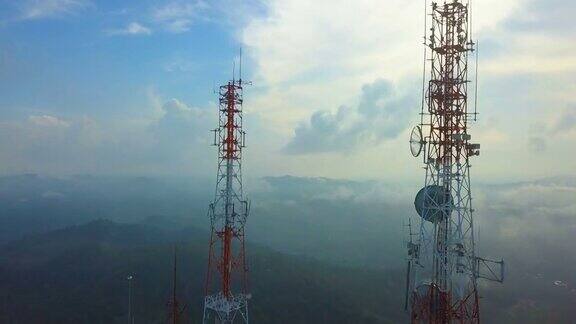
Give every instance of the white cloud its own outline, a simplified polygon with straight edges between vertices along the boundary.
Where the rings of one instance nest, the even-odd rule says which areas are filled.
[[[397,90],[390,82],[383,80],[378,80],[362,87],[362,95],[357,106],[353,107],[346,107],[342,106],[334,113],[323,111],[317,111],[311,117],[309,123],[302,123],[295,130],[294,136],[286,147],[286,152],[295,154],[308,153],[344,152],[376,144],[385,139],[392,139],[399,135],[407,126],[410,111],[406,107],[414,106],[418,100],[411,96],[399,94]]]
[[[551,133],[555,135],[560,135],[565,134],[576,131],[576,105],[573,105],[567,108],[560,111],[558,115],[553,119],[549,128]]]
[[[269,15],[252,21],[243,31],[242,40],[249,48],[257,63],[259,77],[268,83],[281,83],[305,76],[311,72],[324,72],[328,69],[341,74],[335,77],[349,77],[353,75],[364,75],[372,79],[384,73],[395,78],[418,70],[418,63],[421,59],[421,38],[423,31],[423,1],[390,0],[386,1],[368,0],[350,2],[345,0],[327,1],[285,0],[272,0],[267,2]],[[494,28],[514,11],[520,1],[505,1],[489,0],[478,1],[477,16],[482,15],[475,24],[480,32]]]
[[[38,126],[47,127],[62,128],[66,128],[70,126],[71,125],[67,122],[56,117],[48,115],[34,115],[29,117],[29,121],[33,124]]]
[[[576,205],[573,198],[576,194],[576,178],[567,176],[562,178],[552,178],[539,181],[500,186],[492,186],[477,189],[477,204],[480,215],[477,219],[482,222],[482,226],[489,229],[493,232],[508,238],[527,238],[540,236],[543,238],[552,236],[569,240],[576,227],[574,220],[574,212]]]
[[[2,159],[2,173],[33,173],[67,175],[80,173],[95,174],[177,174],[204,175],[213,164],[217,152],[210,148],[212,137],[210,130],[217,125],[217,110],[192,107],[177,99],[165,101],[151,90],[151,100],[154,105],[164,102],[159,113],[145,121],[132,118],[100,120],[86,117],[77,117],[64,120],[58,117],[49,115],[33,115],[24,120],[0,122],[0,155]]]
[[[362,86],[383,77],[398,84],[405,80],[418,79],[421,74],[424,5],[422,1],[389,0],[384,2],[376,0],[346,1],[271,0],[266,2],[268,15],[254,19],[244,28],[240,36],[255,66],[255,83],[265,89],[256,95],[254,108],[271,125],[270,130],[283,130],[296,127],[302,119],[308,118],[316,110],[331,110],[342,105],[350,104],[361,90]],[[510,15],[521,1],[506,1],[488,0],[479,2],[477,10],[482,16],[475,24],[481,31],[495,28]],[[491,12],[486,13],[486,8],[492,8]]]
[[[518,32],[507,30],[491,35],[489,39],[495,39],[499,40],[493,45],[505,46],[506,50],[493,57],[481,60],[482,74],[486,73],[490,75],[516,75],[525,73],[538,74],[548,74],[563,73],[569,71],[576,71],[576,58],[572,55],[576,50],[576,43],[572,41],[571,37],[551,35],[550,34],[538,32],[534,33]],[[480,54],[486,48],[480,47]],[[482,46],[481,42],[478,46]]]
[[[553,144],[562,148],[566,141],[576,141],[576,106],[573,105],[556,111],[550,116],[548,120],[540,121],[529,126],[528,148],[534,153],[541,153],[547,150],[550,144]]]
[[[108,31],[109,36],[110,35],[149,35],[153,32],[150,28],[146,27],[141,24],[137,22],[130,22],[125,28],[112,30]]]
[[[215,109],[211,115],[206,109],[189,106],[177,99],[173,98],[163,104],[162,109],[164,113],[156,122],[152,123],[150,127],[155,135],[161,142],[175,144],[189,145],[197,143],[203,143],[207,144],[210,137],[210,130],[217,126],[216,116],[217,112]],[[173,144],[170,148],[174,148]]]
[[[202,110],[198,109],[199,108],[190,107],[181,101],[175,98],[172,98],[162,106],[163,109],[167,115],[180,115],[186,117],[186,118],[191,117],[199,117],[203,115]]]
[[[266,15],[257,15],[245,25],[239,36],[249,57],[255,88],[246,93],[246,110],[252,118],[258,118],[267,136],[258,143],[272,149],[292,143],[295,130],[301,134],[313,129],[312,121],[329,122],[340,135],[354,115],[340,118],[355,107],[363,86],[381,78],[390,80],[403,92],[414,89],[422,74],[422,35],[424,31],[424,1],[410,0],[309,1],[301,0],[270,0],[264,2]],[[542,176],[572,171],[565,161],[573,160],[575,154],[559,148],[575,143],[568,135],[556,136],[558,143],[551,150],[561,155],[540,154],[536,160],[525,144],[529,136],[526,125],[551,118],[564,106],[574,91],[573,72],[576,68],[576,60],[568,55],[575,51],[573,37],[565,30],[558,32],[536,25],[518,26],[518,21],[537,1],[539,9],[561,6],[569,1],[557,0],[552,3],[540,0],[484,0],[473,2],[474,39],[480,39],[480,123],[471,126],[472,137],[481,141],[483,149],[475,173],[484,176],[519,176],[527,173]],[[405,143],[409,134],[402,134],[400,139],[374,146],[370,141],[358,141],[354,152],[336,160],[331,156],[320,154],[312,157],[276,154],[268,158],[282,172],[301,175],[316,175],[341,177],[352,176],[370,177],[379,175],[382,168],[404,171],[408,166]],[[535,10],[527,23],[542,21],[543,13],[550,14],[546,21],[556,21],[560,10]],[[419,104],[403,107],[413,115],[412,122],[417,123]],[[378,131],[378,123],[365,123],[368,133]],[[500,124],[483,123],[496,116]],[[541,144],[534,142],[534,148],[542,148]],[[561,16],[571,16],[566,10]],[[420,97],[417,89],[413,96]],[[310,165],[323,165],[315,169]],[[473,87],[468,94],[473,96]]]
[[[145,19],[146,25],[153,27],[148,27],[138,22],[131,22],[124,28],[107,31],[111,35],[151,35],[152,29],[157,30],[162,30],[173,33],[182,33],[188,31],[196,21],[204,19],[203,14],[209,7],[204,1],[198,0],[193,2],[187,1],[176,1],[170,2],[162,6],[154,7]]]
[[[193,61],[187,60],[180,58],[176,58],[167,62],[164,66],[164,70],[167,72],[189,72],[194,71],[197,67],[197,63],[196,65]]]
[[[185,32],[189,30],[192,24],[192,20],[190,19],[176,19],[166,24],[167,30],[168,30],[175,33],[180,33]]]
[[[30,0],[20,2],[21,10],[20,19],[27,20],[58,17],[75,13],[92,5],[91,1],[85,0]]]
[[[153,8],[152,15],[153,20],[161,24],[168,31],[176,33],[180,33],[188,31],[196,20],[202,18],[202,12],[206,10],[209,6],[204,1],[199,0],[192,2],[186,2],[178,1],[169,3],[165,6]]]

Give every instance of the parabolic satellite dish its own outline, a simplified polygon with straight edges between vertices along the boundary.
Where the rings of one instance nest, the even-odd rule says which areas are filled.
[[[410,149],[413,156],[415,157],[419,156],[422,150],[424,142],[423,140],[422,131],[420,127],[421,126],[415,126],[412,130],[410,138]]]
[[[425,220],[434,223],[441,221],[450,211],[452,200],[450,193],[447,193],[443,186],[435,185],[428,185],[421,189],[417,194],[414,203],[417,213]]]

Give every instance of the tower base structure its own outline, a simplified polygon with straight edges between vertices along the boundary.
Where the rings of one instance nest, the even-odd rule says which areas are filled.
[[[212,322],[225,324],[240,323],[248,323],[248,301],[250,298],[250,294],[238,294],[231,297],[227,297],[220,293],[217,294],[206,296],[204,303],[203,323],[212,323]]]

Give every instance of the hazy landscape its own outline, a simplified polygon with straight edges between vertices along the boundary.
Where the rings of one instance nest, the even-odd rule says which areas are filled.
[[[205,211],[212,189],[207,180],[189,179],[76,176],[64,178],[23,175],[0,178],[0,226],[2,230],[0,254],[2,323],[42,322],[47,323],[123,323],[126,317],[127,275],[135,275],[135,317],[139,323],[160,323],[166,319],[171,282],[172,250],[174,243],[179,246],[180,261],[178,287],[188,321],[199,322],[202,306],[203,284],[207,254],[208,224]],[[269,323],[368,322],[396,323],[406,319],[403,307],[405,249],[402,243],[407,230],[403,225],[412,208],[410,188],[373,181],[361,182],[316,178],[276,177],[257,179],[249,197],[254,201],[250,223],[249,261],[252,280],[253,305],[251,317],[256,321]],[[481,283],[483,317],[491,323],[550,323],[569,322],[576,296],[576,257],[570,250],[569,241],[576,232],[574,217],[576,179],[568,177],[529,182],[476,186],[480,255],[485,250],[496,252],[506,260],[507,273],[504,285]],[[552,224],[561,225],[561,232]]]

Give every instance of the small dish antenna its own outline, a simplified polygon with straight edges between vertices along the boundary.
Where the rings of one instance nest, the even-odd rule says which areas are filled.
[[[410,138],[410,150],[412,154],[414,157],[418,157],[421,153],[423,147],[425,143],[423,139],[422,131],[420,126],[415,126],[412,130]]]

